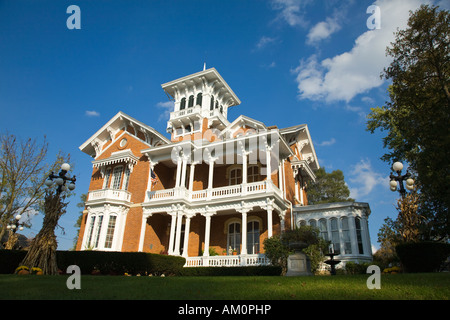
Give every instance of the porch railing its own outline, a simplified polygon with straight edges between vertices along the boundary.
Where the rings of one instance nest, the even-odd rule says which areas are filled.
[[[216,188],[193,191],[192,192],[183,187],[161,190],[147,192],[146,202],[162,200],[170,200],[182,198],[192,202],[210,200],[236,196],[258,194],[268,192],[274,192],[281,196],[281,191],[270,181],[265,180],[256,182],[244,184],[234,185]]]
[[[249,254],[247,255],[235,255],[213,256],[209,256],[187,257],[184,267],[188,267],[211,266],[215,267],[232,266],[253,266],[270,265],[270,261],[266,257],[264,254]]]
[[[113,189],[100,189],[102,190],[89,191],[87,201],[102,200],[104,199],[117,200],[129,202],[131,197],[131,193],[125,190]]]

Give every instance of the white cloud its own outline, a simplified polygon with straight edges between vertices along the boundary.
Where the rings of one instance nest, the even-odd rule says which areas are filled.
[[[329,139],[331,140],[324,141],[320,143],[316,143],[317,146],[330,146],[336,143],[336,139],[334,138]]]
[[[159,115],[158,120],[159,121],[164,120],[168,120],[170,116],[170,112],[173,112],[174,110],[174,102],[172,101],[168,101],[166,102],[159,102],[155,105],[159,108],[163,109],[162,113]]]
[[[89,117],[96,117],[100,116],[100,113],[94,110],[90,111],[85,111],[85,115]]]
[[[384,82],[380,77],[384,67],[390,64],[390,58],[385,56],[385,49],[394,39],[394,33],[397,28],[405,28],[409,15],[409,11],[417,9],[423,1],[417,0],[380,0],[373,3],[381,8],[381,29],[369,30],[360,35],[356,40],[352,49],[339,55],[319,61],[315,54],[306,59],[302,59],[299,66],[293,71],[298,74],[296,80],[298,84],[299,95],[300,99],[321,100],[328,102],[339,101],[348,102],[357,95],[379,86]],[[317,30],[315,40],[328,33],[324,29],[320,34]]]
[[[275,42],[276,40],[276,38],[274,38],[263,36],[258,42],[256,45],[256,47],[258,50],[263,48],[270,44]]]
[[[340,20],[336,17],[332,18],[328,17],[326,20],[318,23],[313,27],[310,30],[307,36],[307,43],[310,44],[315,44],[320,41],[328,38],[334,33],[341,29],[341,27],[338,22]]]
[[[354,165],[348,179],[349,183],[350,197],[358,201],[368,195],[379,185],[386,188],[388,187],[389,177],[374,171],[372,167],[369,159],[363,159],[355,165]]]
[[[291,26],[300,26],[305,27],[307,24],[304,14],[303,10],[306,5],[312,1],[309,0],[272,0],[272,4],[274,9],[280,11],[276,19],[281,19],[287,22]]]

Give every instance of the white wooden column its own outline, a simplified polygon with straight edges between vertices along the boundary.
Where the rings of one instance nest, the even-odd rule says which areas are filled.
[[[214,163],[215,159],[214,158],[210,158],[209,161],[209,167],[208,184],[208,188],[209,190],[213,188],[213,179],[214,167]]]
[[[267,181],[271,181],[271,153],[272,147],[266,146],[266,167]]]
[[[209,255],[209,251],[210,235],[211,221],[211,217],[216,213],[214,212],[206,212],[204,215],[206,220],[205,223],[205,240],[203,256],[206,257],[210,256]]]
[[[142,218],[142,222],[141,226],[139,242],[139,247],[138,251],[141,252],[143,251],[144,240],[145,236],[145,232],[146,228],[147,220],[149,216],[144,214]]]
[[[181,187],[185,187],[186,183],[186,179],[187,161],[189,159],[185,156],[183,156],[182,159],[182,169],[180,185]]]
[[[147,191],[151,191],[152,189],[153,183],[152,185],[151,177],[151,173],[154,169],[154,168],[158,162],[155,162],[149,161],[149,173],[147,185]]]
[[[169,244],[168,253],[169,255],[173,255],[173,251],[175,234],[176,221],[177,215],[177,211],[174,211],[168,214],[172,215],[171,216],[171,226],[169,240]]]
[[[182,225],[183,213],[185,213],[181,210],[178,210],[177,213],[176,237],[175,240],[175,246],[173,254],[176,255],[180,255],[180,249],[181,233]]]
[[[181,170],[182,161],[181,157],[178,157],[177,160],[177,164],[176,179],[175,188],[179,187],[180,186]]]
[[[195,167],[197,163],[195,162],[190,165],[190,169],[189,186],[189,191],[191,192],[193,191],[193,187],[194,177]]]
[[[188,257],[189,238],[190,228],[190,223],[191,217],[190,215],[186,215],[185,222],[186,220],[185,224],[184,243],[182,256],[186,258]]]
[[[273,206],[270,204],[268,204],[267,207],[267,222],[268,234],[268,238],[271,238],[273,235]]]
[[[241,209],[240,211],[242,215],[241,237],[242,242],[241,245],[241,255],[246,255],[247,253],[247,214],[249,211],[249,209]]]

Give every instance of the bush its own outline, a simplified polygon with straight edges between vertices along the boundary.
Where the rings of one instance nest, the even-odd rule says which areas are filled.
[[[100,274],[109,275],[123,275],[125,272],[131,274],[155,274],[176,275],[180,273],[185,263],[185,259],[181,257],[154,254],[139,252],[112,252],[90,251],[56,251],[58,268],[64,272],[70,264],[79,266],[82,274],[90,274],[94,270],[98,270]],[[0,250],[0,273],[14,273],[14,271],[26,255],[26,251]]]
[[[367,269],[369,266],[375,264],[366,262],[362,263],[357,263],[352,261],[348,261],[345,265],[345,269],[347,274],[353,274],[351,275],[358,274],[366,274],[367,270]]]
[[[450,244],[446,243],[432,242],[418,242],[416,243],[404,243],[396,246],[396,251],[402,265],[404,271],[413,273],[416,272],[431,272],[438,271],[441,265],[450,254]]]

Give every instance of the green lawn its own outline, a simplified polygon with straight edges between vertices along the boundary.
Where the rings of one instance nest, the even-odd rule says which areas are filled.
[[[257,300],[340,299],[367,299],[450,300],[450,273],[431,273],[427,274],[407,274],[381,275],[381,289],[375,289],[369,290],[365,284],[369,275],[350,275],[301,277],[166,277],[81,276],[81,290],[69,290],[66,286],[67,276],[36,276],[0,275],[0,299],[136,299],[159,300]]]

